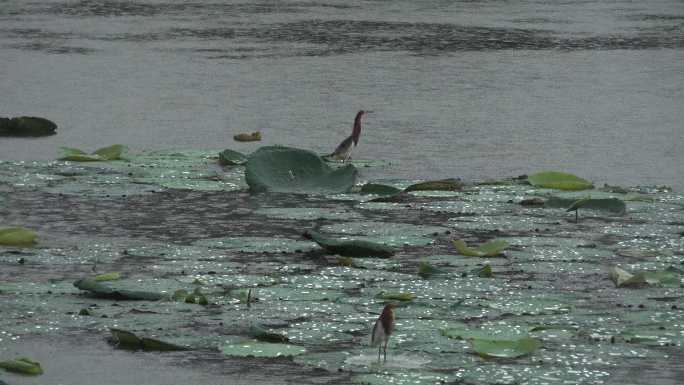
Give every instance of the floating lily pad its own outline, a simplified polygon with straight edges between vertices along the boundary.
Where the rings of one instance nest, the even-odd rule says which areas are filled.
[[[588,181],[571,174],[561,172],[548,171],[544,172],[541,172],[528,176],[529,183],[538,187],[563,190],[584,190],[593,188],[593,185]]]
[[[9,246],[29,246],[35,244],[37,237],[36,233],[31,230],[19,227],[12,227],[8,228],[0,228],[0,245]]]
[[[453,243],[459,253],[466,256],[479,257],[492,257],[500,254],[509,244],[504,240],[493,240],[485,243],[475,248],[468,247],[463,240],[455,240]]]
[[[394,254],[394,250],[388,246],[368,241],[360,240],[343,240],[326,237],[317,232],[312,231],[308,231],[305,235],[325,249],[329,253],[352,257],[366,257],[389,258]]]
[[[143,300],[154,301],[159,300],[165,297],[165,295],[160,293],[134,290],[122,289],[113,288],[102,283],[98,282],[93,279],[86,278],[75,281],[73,285],[81,290],[87,291],[92,295],[99,298],[104,298],[118,300]]]
[[[149,351],[175,351],[188,350],[188,347],[178,345],[153,338],[143,337],[139,337],[132,332],[120,329],[112,328],[110,330],[114,342],[120,347],[128,349],[139,349]]]
[[[416,294],[405,292],[394,292],[380,291],[376,296],[376,298],[387,300],[406,301],[410,301],[416,298]]]
[[[300,346],[288,344],[260,342],[255,340],[247,340],[240,343],[227,344],[221,347],[222,352],[227,356],[250,357],[286,357],[299,355],[305,353],[306,349]]]
[[[251,191],[258,192],[321,193],[334,193],[348,191],[354,186],[358,172],[354,166],[348,165],[338,168],[332,168],[315,153],[310,151],[293,148],[273,146],[261,148],[249,156],[246,166],[245,177]]]
[[[446,272],[433,266],[426,262],[422,262],[419,264],[418,275],[423,278],[427,279],[433,276],[438,275],[442,275],[446,274]]]
[[[408,192],[415,191],[456,191],[461,190],[464,186],[463,182],[458,179],[449,178],[451,179],[436,180],[434,181],[427,181],[411,185],[407,187],[404,191]]]
[[[392,186],[374,183],[367,183],[362,186],[360,190],[361,195],[362,194],[388,195],[392,195],[400,193],[402,190],[398,188]]]
[[[98,282],[119,280],[121,278],[121,274],[118,272],[109,272],[111,273],[106,273],[98,275],[93,278],[93,280]]]
[[[47,119],[39,117],[35,117],[21,116],[23,117],[5,118],[0,117],[0,136],[33,137],[52,135],[56,133],[57,125],[53,122]]]
[[[81,150],[74,148],[62,147],[62,156],[60,160],[76,161],[80,162],[101,161],[108,161],[121,159],[121,155],[127,148],[119,144],[98,149],[91,154],[88,154]]]
[[[559,208],[564,208],[568,211],[574,211],[580,209],[585,209],[605,211],[618,215],[623,215],[626,211],[626,204],[621,200],[617,198],[595,198],[587,197],[579,199],[558,197],[559,196],[551,196],[545,201],[544,206],[546,207]]]
[[[39,375],[43,374],[42,368],[39,362],[32,360],[28,358],[17,358],[19,359],[4,361],[0,361],[0,368],[4,369],[11,372],[19,373],[27,375]]]
[[[247,157],[243,154],[239,152],[227,149],[219,153],[219,162],[223,165],[241,165],[247,163]]]
[[[636,288],[648,286],[679,287],[681,286],[681,274],[673,269],[661,271],[640,271],[633,274],[618,267],[613,267],[610,271],[609,276],[617,288],[618,287],[632,287]]]

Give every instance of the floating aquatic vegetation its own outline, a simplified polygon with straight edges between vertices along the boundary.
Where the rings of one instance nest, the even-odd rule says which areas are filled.
[[[226,149],[219,153],[219,163],[223,165],[231,165],[229,166],[238,165],[244,165],[247,161],[247,156],[239,152],[230,149]]]
[[[0,245],[7,246],[29,246],[33,245],[37,243],[37,234],[33,231],[25,228],[19,227],[10,227],[8,228],[0,228]]]
[[[353,211],[345,209],[324,208],[312,207],[293,207],[289,208],[281,207],[275,207],[273,208],[261,208],[255,211],[256,214],[263,215],[272,218],[279,218],[297,220],[306,220],[327,219],[344,220],[357,219],[361,218],[361,215]]]
[[[626,206],[625,202],[617,198],[592,198],[590,195],[579,199],[573,198],[567,198],[559,196],[551,196],[546,199],[544,205],[545,207],[558,208],[564,208],[568,212],[582,209],[586,209],[604,211],[617,215],[624,215],[626,212]]]
[[[305,353],[306,349],[300,346],[290,344],[261,342],[254,340],[246,340],[241,342],[231,343],[222,346],[221,351],[227,356],[250,357],[287,357],[299,355]]]
[[[318,244],[331,254],[338,254],[343,256],[358,257],[369,257],[388,258],[394,255],[394,251],[391,247],[378,243],[362,240],[343,240],[326,237],[319,233],[314,231],[309,231],[304,235]]]
[[[39,375],[43,374],[42,368],[39,362],[32,360],[28,358],[19,358],[14,360],[0,361],[0,368],[4,369],[8,371],[28,375]]]
[[[98,282],[119,280],[121,277],[121,273],[117,272],[109,272],[111,273],[106,273],[98,275],[94,277],[93,276],[93,280]]]
[[[485,243],[475,248],[468,247],[463,240],[454,240],[453,243],[457,250],[461,255],[475,257],[491,257],[496,256],[501,254],[503,250],[508,246],[508,242],[504,240],[493,240]]]
[[[681,275],[679,271],[670,268],[663,271],[640,271],[635,273],[631,273],[618,267],[613,267],[610,269],[609,276],[616,287],[630,287],[637,288],[647,286],[680,287],[681,285]]]
[[[420,262],[418,269],[418,275],[423,278],[426,279],[436,275],[442,275],[446,274],[446,272],[433,266],[428,263],[423,261],[424,262]]]
[[[560,172],[550,171],[546,171],[533,174],[528,176],[528,182],[534,186],[545,188],[564,190],[584,190],[593,188],[592,183],[588,181],[571,174]]]
[[[101,161],[105,161],[120,160],[123,153],[126,149],[126,147],[119,144],[118,144],[98,149],[91,154],[88,154],[79,149],[66,147],[62,147],[62,156],[58,159],[61,160],[82,162]]]
[[[84,278],[74,282],[74,286],[81,290],[87,291],[92,295],[99,298],[104,298],[118,300],[140,300],[155,301],[167,297],[161,293],[124,289],[113,288],[90,278]]]
[[[127,349],[153,351],[174,351],[189,350],[190,347],[178,345],[153,338],[145,337],[139,337],[132,332],[120,329],[112,328],[110,330],[113,342],[119,347]]]
[[[380,291],[376,296],[376,298],[384,300],[395,301],[410,301],[416,298],[416,296],[414,293],[402,292],[396,292]]]
[[[234,140],[237,141],[242,142],[259,141],[262,139],[261,132],[257,131],[256,132],[248,133],[242,133],[234,135]]]
[[[363,194],[386,195],[392,195],[400,193],[402,190],[393,186],[381,184],[373,183],[367,183],[360,187],[359,193]]]
[[[310,151],[286,147],[270,146],[272,147],[263,147],[250,155],[246,164],[245,179],[251,191],[256,192],[322,193],[336,193],[349,191],[355,184],[358,172],[354,166],[348,165],[333,169],[316,154]]]
[[[464,187],[464,183],[458,179],[451,178],[449,179],[438,180],[432,181],[427,181],[411,185],[407,187],[404,191],[408,192],[417,191],[456,191],[460,190]]]

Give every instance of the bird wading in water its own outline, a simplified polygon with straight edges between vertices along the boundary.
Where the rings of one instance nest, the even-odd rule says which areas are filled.
[[[387,361],[387,347],[389,339],[395,328],[395,316],[394,311],[395,305],[390,303],[384,307],[379,317],[376,321],[372,329],[371,342],[372,347],[378,346],[378,361],[380,361],[381,352],[384,352],[384,361]]]
[[[346,162],[350,157],[353,149],[358,143],[361,131],[361,121],[364,115],[373,112],[361,110],[357,114],[355,118],[352,133],[350,136],[343,140],[331,154],[322,156],[326,160],[330,160]]]

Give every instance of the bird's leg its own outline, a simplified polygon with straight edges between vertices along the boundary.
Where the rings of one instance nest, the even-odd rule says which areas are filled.
[[[384,344],[384,362],[388,361],[387,360],[387,349],[388,339],[385,339]]]
[[[378,362],[380,362],[380,358],[382,349],[382,345],[379,345],[378,356]]]

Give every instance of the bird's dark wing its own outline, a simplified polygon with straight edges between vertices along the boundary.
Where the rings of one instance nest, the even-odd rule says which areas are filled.
[[[337,147],[334,152],[326,157],[339,160],[346,160],[347,156],[351,150],[353,142],[353,137],[349,136],[340,143]]]

